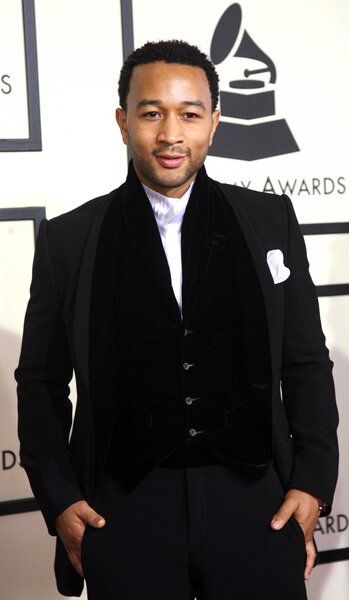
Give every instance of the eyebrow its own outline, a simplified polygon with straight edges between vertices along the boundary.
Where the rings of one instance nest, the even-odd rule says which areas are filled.
[[[137,108],[140,108],[151,105],[156,106],[160,106],[164,104],[162,100],[158,99],[152,99],[147,98],[140,100],[137,104]],[[180,104],[184,106],[195,106],[203,109],[204,110],[206,109],[205,104],[200,100],[183,100]]]

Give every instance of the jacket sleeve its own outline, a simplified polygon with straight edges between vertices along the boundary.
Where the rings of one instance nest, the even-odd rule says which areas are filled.
[[[33,275],[25,321],[21,353],[18,367],[14,373],[18,384],[18,403],[20,450],[21,464],[26,471],[35,497],[43,514],[50,533],[54,533],[54,523],[57,516],[71,504],[83,498],[70,463],[68,451],[69,435],[72,422],[72,407],[69,397],[69,385],[72,375],[72,364],[65,325],[62,313],[62,300],[58,292],[50,257],[48,238],[48,222],[43,220],[38,235],[33,266]]]
[[[285,312],[282,373],[282,396],[293,440],[294,454],[294,467],[289,487],[304,490],[323,500],[331,507],[338,471],[338,448],[336,432],[338,424],[338,418],[332,374],[332,367],[321,326],[318,304],[315,287],[310,277],[304,241],[290,200],[284,195],[288,217],[288,255],[285,261],[291,272],[289,279],[285,282]]]

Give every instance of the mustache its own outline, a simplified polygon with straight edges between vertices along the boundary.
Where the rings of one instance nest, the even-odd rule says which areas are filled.
[[[160,148],[158,148],[151,153],[155,156],[157,156],[166,153],[166,154],[170,154],[172,153],[177,155],[188,156],[191,154],[190,150],[189,148],[185,149],[183,149],[183,147],[175,145],[165,145]]]

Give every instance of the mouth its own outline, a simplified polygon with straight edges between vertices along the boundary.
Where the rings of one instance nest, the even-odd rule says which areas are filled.
[[[159,154],[155,154],[155,157],[162,167],[172,169],[172,168],[176,168],[182,165],[182,164],[185,160],[187,156],[186,154],[178,154],[166,153],[163,153]]]

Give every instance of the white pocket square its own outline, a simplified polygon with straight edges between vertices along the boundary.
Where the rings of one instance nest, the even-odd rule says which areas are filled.
[[[290,275],[290,269],[284,265],[284,257],[282,251],[279,249],[272,249],[267,254],[267,263],[274,281],[274,285],[280,283],[286,280]]]

